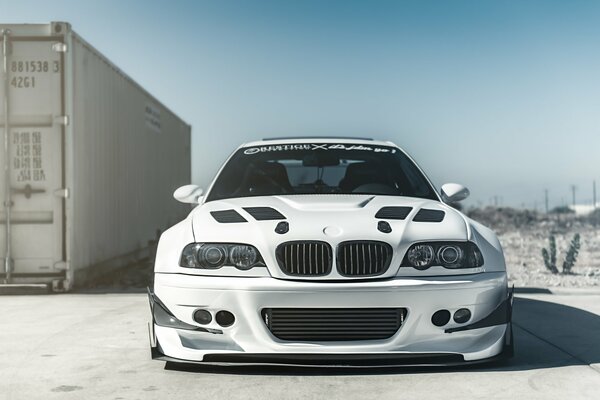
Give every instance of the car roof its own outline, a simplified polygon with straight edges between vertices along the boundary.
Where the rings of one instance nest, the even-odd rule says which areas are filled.
[[[301,137],[287,137],[265,138],[258,141],[254,141],[242,144],[240,148],[260,146],[268,145],[289,144],[318,143],[333,143],[354,144],[382,146],[390,146],[399,147],[390,141],[381,141],[368,138],[350,137],[322,136],[303,136]]]

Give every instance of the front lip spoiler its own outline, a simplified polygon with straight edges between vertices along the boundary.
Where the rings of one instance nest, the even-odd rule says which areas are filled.
[[[465,361],[463,355],[456,353],[418,353],[396,354],[352,354],[294,353],[278,355],[257,353],[251,354],[206,354],[203,361],[192,361],[166,356],[160,352],[159,347],[154,347],[152,351],[152,359],[157,360],[191,365],[208,366],[253,366],[260,365],[267,366],[271,365],[295,367],[334,368],[370,368],[393,367],[440,367],[463,366],[495,362],[503,360],[511,356],[510,352],[506,350],[494,356],[483,359]]]
[[[267,366],[272,365],[293,367],[334,368],[358,368],[399,367],[441,367],[464,366],[500,362],[513,357],[514,353],[514,341],[512,329],[512,323],[509,323],[504,338],[503,350],[498,354],[488,358],[473,360],[465,360],[463,355],[458,353],[406,353],[402,354],[394,353],[362,354],[304,353],[273,354],[257,353],[226,353],[206,354],[202,361],[185,360],[165,355],[158,341],[151,348],[151,356],[153,360],[165,361],[184,365],[215,366],[253,366],[260,365]]]

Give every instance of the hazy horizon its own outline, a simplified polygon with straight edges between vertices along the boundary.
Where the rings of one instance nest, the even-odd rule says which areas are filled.
[[[226,157],[242,142],[273,136],[333,135],[370,137],[393,141],[409,152],[438,186],[447,181],[464,183],[472,190],[469,205],[499,204],[544,209],[544,189],[549,189],[550,207],[571,202],[571,184],[577,185],[577,203],[591,203],[593,179],[600,181],[600,23],[600,2],[590,1],[466,1],[292,2],[276,1],[242,2],[143,1],[88,3],[58,0],[53,2],[0,0],[0,23],[44,23],[56,20],[64,21],[156,97],[193,126],[192,166],[193,182],[205,186]]]

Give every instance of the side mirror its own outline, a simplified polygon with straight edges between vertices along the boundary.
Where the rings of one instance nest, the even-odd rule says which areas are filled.
[[[200,201],[204,190],[196,185],[186,185],[176,189],[174,193],[173,192],[173,197],[177,200],[183,203],[198,204]]]
[[[470,195],[470,191],[464,186],[459,184],[453,183],[447,183],[441,186],[441,192],[443,201],[449,203],[453,203],[461,201],[465,199]]]

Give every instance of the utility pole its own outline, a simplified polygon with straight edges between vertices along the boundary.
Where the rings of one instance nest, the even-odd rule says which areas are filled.
[[[577,187],[575,185],[571,185],[572,195],[572,202],[574,208],[576,204],[576,193]]]
[[[548,189],[546,189],[544,190],[545,196],[545,209],[546,215],[549,211],[549,202]]]
[[[596,182],[594,179],[593,184],[593,202],[592,207],[594,211],[596,208]]]

